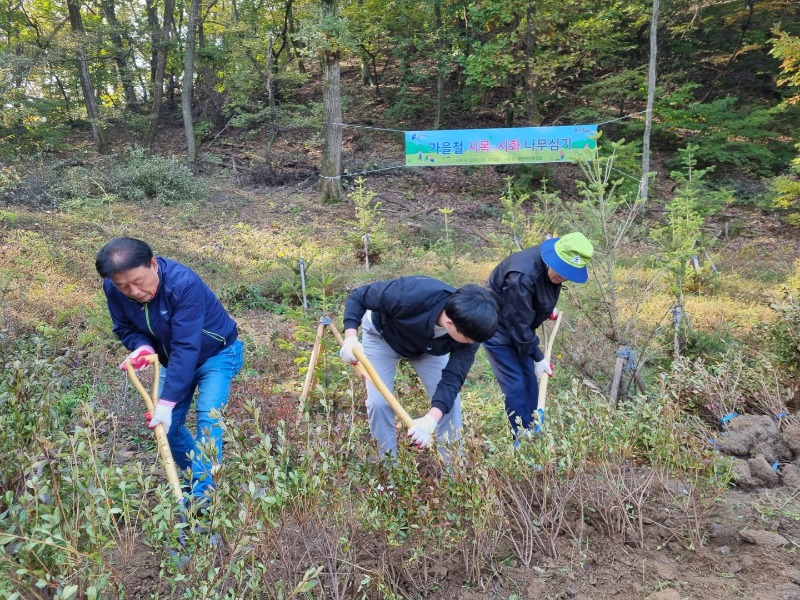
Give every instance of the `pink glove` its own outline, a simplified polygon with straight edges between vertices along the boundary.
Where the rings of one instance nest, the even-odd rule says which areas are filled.
[[[170,429],[172,421],[172,411],[176,402],[160,399],[157,404],[153,416],[148,425],[149,429],[154,429],[156,425],[161,424],[163,425],[166,432],[168,433]]]
[[[121,363],[119,367],[121,371],[127,371],[126,367],[126,363],[128,360],[136,372],[149,366],[150,363],[143,357],[150,355],[155,354],[155,350],[149,345],[143,345],[138,348],[129,354],[127,358]]]

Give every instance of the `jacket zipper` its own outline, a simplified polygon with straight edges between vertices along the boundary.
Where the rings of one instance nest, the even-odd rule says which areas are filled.
[[[221,343],[225,346],[227,345],[226,339],[222,336],[214,332],[204,329],[200,330],[205,334]]]
[[[154,332],[153,332],[149,318],[149,302],[144,305],[145,316],[147,327],[154,339],[158,340],[158,339]],[[167,359],[169,359],[169,355],[163,342],[161,342],[162,349]]]

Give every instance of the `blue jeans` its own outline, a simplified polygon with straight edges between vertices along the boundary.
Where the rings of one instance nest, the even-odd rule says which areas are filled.
[[[534,360],[531,356],[520,357],[514,348],[508,345],[496,343],[492,338],[483,343],[488,359],[505,397],[505,407],[515,438],[520,424],[524,429],[530,429],[533,419],[533,415],[537,408],[538,402],[538,382],[535,375]]]
[[[211,470],[214,464],[222,461],[222,431],[217,418],[211,415],[213,410],[221,411],[227,405],[231,382],[243,365],[243,356],[244,344],[238,340],[208,359],[196,369],[191,388],[185,397],[177,400],[172,412],[172,423],[167,435],[174,461],[182,472],[191,469],[191,492],[193,496],[203,496],[206,490],[214,490],[214,485]],[[191,406],[195,390],[198,390],[196,409],[197,436],[193,436],[185,424],[187,414]],[[168,368],[161,368],[159,396],[168,375]],[[217,448],[212,456],[211,447]]]

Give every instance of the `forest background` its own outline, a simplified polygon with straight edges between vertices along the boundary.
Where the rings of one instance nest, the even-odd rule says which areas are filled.
[[[800,421],[796,396],[800,351],[798,224],[800,220],[800,2],[763,0],[634,2],[529,0],[311,1],[1,0],[0,156],[0,450],[0,596],[12,598],[318,598],[800,597]],[[464,390],[466,432],[462,457],[449,471],[428,454],[404,449],[390,476],[377,466],[365,422],[362,384],[336,358],[336,343],[326,337],[306,412],[295,418],[319,316],[339,317],[346,292],[361,283],[415,272],[459,284],[481,280],[507,253],[569,230],[583,230],[598,250],[587,286],[567,286],[544,432],[514,451],[508,439],[500,392],[481,353]],[[99,246],[116,235],[133,235],[198,271],[238,320],[249,351],[226,414],[226,465],[212,513],[213,541],[179,518],[141,418],[140,400],[116,370],[123,353],[113,337],[92,259]],[[402,131],[584,124],[601,123],[600,158],[585,164],[403,169]],[[426,399],[411,371],[402,370],[395,389],[411,412],[424,410]]]

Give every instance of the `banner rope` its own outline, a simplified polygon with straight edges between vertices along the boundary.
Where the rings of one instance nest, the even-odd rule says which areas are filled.
[[[405,133],[408,131],[417,131],[415,130],[404,130],[391,128],[368,126],[364,125],[350,124],[339,122],[331,122],[329,123],[323,122],[323,125],[328,124],[336,126],[367,129],[381,131],[385,131],[401,133]],[[649,112],[649,110],[643,110],[616,118],[598,123],[595,125],[599,126],[623,120]],[[554,127],[558,125],[538,125],[537,127]],[[571,126],[577,127],[594,124],[579,124]],[[535,126],[526,126],[530,128]]]

